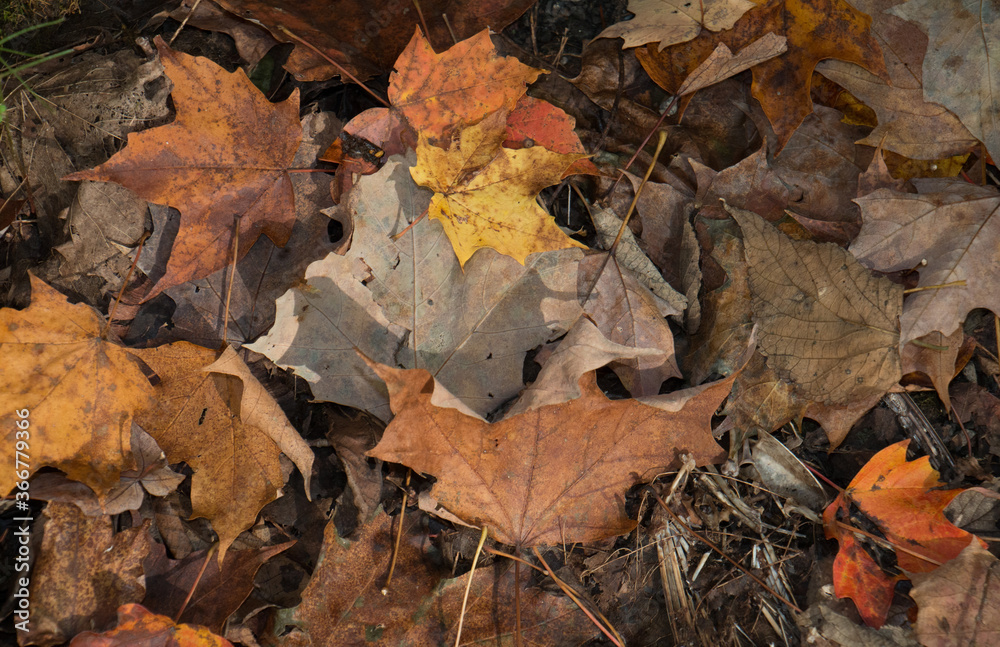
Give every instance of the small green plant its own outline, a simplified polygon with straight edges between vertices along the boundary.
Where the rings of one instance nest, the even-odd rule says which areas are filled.
[[[38,24],[24,28],[0,39],[0,88],[10,76],[17,80],[17,86],[31,90],[21,76],[21,73],[37,65],[60,57],[72,52],[72,50],[67,50],[41,55],[34,55],[7,47],[6,44],[23,35],[32,31],[59,24],[64,19],[60,18],[56,20]],[[6,110],[5,102],[10,93],[4,93],[0,99],[0,124],[3,123]],[[7,60],[9,56],[23,57],[16,65]]]

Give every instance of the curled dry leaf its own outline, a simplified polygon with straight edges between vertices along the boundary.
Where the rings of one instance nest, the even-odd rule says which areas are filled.
[[[90,306],[68,303],[65,297],[32,275],[32,299],[30,307],[20,311],[9,308],[0,309],[0,398],[10,406],[0,416],[3,431],[0,455],[10,466],[15,466],[15,451],[30,452],[27,470],[30,474],[45,466],[60,468],[71,478],[89,486],[102,499],[118,483],[120,471],[134,467],[130,444],[132,416],[153,404],[153,388],[129,351],[102,337],[104,319]],[[0,491],[7,494],[17,481],[14,468],[0,476]]]
[[[181,227],[174,242],[165,274],[145,297],[146,301],[166,288],[209,275],[230,263],[236,227],[240,228],[237,257],[242,259],[262,233],[281,247],[288,241],[295,217],[292,184],[288,174],[301,137],[297,91],[281,104],[271,104],[240,69],[230,74],[207,58],[193,57],[170,49],[160,38],[155,39],[166,73],[175,85],[171,95],[178,112],[175,122],[137,134],[129,134],[127,147],[98,168],[67,175],[65,179],[112,181],[131,189],[145,200],[178,208],[182,215]],[[217,99],[204,102],[206,87]]]
[[[895,583],[905,577],[900,570],[910,573],[926,573],[955,557],[972,541],[985,544],[949,522],[942,511],[962,490],[942,490],[938,472],[932,468],[926,456],[910,462],[906,461],[907,440],[889,446],[878,453],[862,468],[844,491],[824,512],[825,536],[839,540],[840,548],[834,564],[834,584],[837,597],[851,597],[867,625],[878,628],[883,624],[891,602]],[[855,528],[884,537],[891,545],[907,549],[893,551],[850,529]],[[878,563],[873,554],[881,556]],[[888,573],[881,565],[889,566]]]
[[[843,249],[833,244],[791,240],[754,213],[726,206],[743,230],[753,302],[754,319],[760,326],[760,346],[770,365],[796,385],[802,394],[820,403],[843,403],[885,393],[900,377],[898,318],[902,307],[902,288],[886,279],[875,277]]]
[[[706,0],[694,3],[683,0],[630,0],[628,8],[635,16],[632,20],[615,24],[604,30],[599,37],[604,38],[623,37],[626,49],[654,42],[661,50],[670,45],[689,41],[702,33],[702,28],[715,32],[730,29],[742,15],[755,5],[747,0]]]
[[[992,187],[979,187],[960,180],[937,180],[921,182],[921,187],[929,190],[920,194],[900,193],[885,188],[857,199],[863,214],[863,226],[849,250],[865,265],[884,272],[912,269],[926,261],[926,265],[919,268],[919,288],[964,280],[966,285],[924,290],[909,296],[901,318],[902,340],[907,342],[935,331],[949,336],[958,328],[968,312],[980,306],[1000,313],[1000,292],[996,289],[994,277],[1000,273],[1000,194]]]
[[[284,417],[277,405],[229,347],[217,363],[215,352],[186,342],[177,342],[171,345],[137,351],[161,379],[156,405],[136,419],[157,441],[172,462],[186,462],[194,471],[192,486],[192,516],[209,518],[219,538],[219,561],[223,561],[227,549],[239,533],[252,526],[261,507],[277,498],[284,481],[279,462],[279,453],[284,452],[295,460],[307,482],[311,471],[311,451]]]
[[[417,471],[438,477],[433,492],[443,506],[464,520],[487,527],[496,540],[519,547],[597,540],[629,532],[636,524],[625,513],[623,496],[639,480],[680,464],[680,454],[687,453],[700,465],[720,460],[725,454],[712,437],[710,423],[712,415],[730,390],[734,377],[672,394],[637,400],[609,400],[597,387],[593,371],[583,375],[577,384],[582,396],[564,403],[546,405],[490,424],[459,409],[437,406],[435,402],[447,396],[429,373],[422,370],[403,370],[372,364],[373,368],[386,382],[395,416],[371,455],[387,461],[403,463]]]

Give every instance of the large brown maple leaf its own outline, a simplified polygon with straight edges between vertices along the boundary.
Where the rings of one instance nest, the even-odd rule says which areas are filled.
[[[580,397],[566,402],[541,406],[489,424],[453,399],[425,370],[403,370],[372,363],[372,367],[387,384],[394,416],[379,444],[369,454],[380,459],[405,464],[417,471],[438,477],[433,492],[441,504],[466,521],[486,526],[498,541],[521,547],[596,540],[629,532],[636,524],[624,511],[624,495],[633,484],[680,464],[681,454],[689,454],[700,466],[723,459],[725,453],[712,438],[710,420],[720,403],[729,393],[735,374],[722,380],[672,394],[640,400],[609,400],[598,388],[593,370],[579,378]]]
[[[208,276],[230,263],[238,224],[239,232],[238,259],[244,256],[262,233],[281,247],[288,241],[295,218],[293,190],[288,173],[301,139],[297,90],[283,103],[272,104],[254,87],[242,69],[230,74],[207,58],[193,57],[170,49],[160,38],[155,39],[166,73],[175,85],[171,95],[177,110],[177,120],[164,126],[128,136],[128,146],[100,167],[67,175],[64,179],[110,181],[126,186],[150,202],[172,206],[181,212],[181,224],[164,274],[144,299],[148,300],[169,287]]]

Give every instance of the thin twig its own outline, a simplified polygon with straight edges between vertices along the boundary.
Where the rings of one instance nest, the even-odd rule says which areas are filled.
[[[633,155],[621,170],[615,181],[609,189],[605,192],[604,197],[610,195],[624,176],[625,172],[628,170],[651,139],[653,134],[658,130],[667,116],[671,112],[680,95],[675,95],[668,104],[657,122],[651,130]]]
[[[201,2],[201,0],[195,0],[195,1],[190,10],[183,20],[178,28],[170,39],[167,45],[172,45],[175,40],[186,25],[193,14],[197,9]]]
[[[390,105],[387,101],[373,91],[337,62],[333,59],[310,43],[289,30],[283,26],[277,27],[281,32],[303,44],[332,65],[342,74],[358,85],[383,105],[388,108]]]
[[[775,591],[762,580],[732,558],[709,540],[693,530],[676,514],[664,503],[655,490],[648,485],[647,488],[654,497],[659,505],[664,509],[671,518],[693,536],[707,545],[738,569],[757,583],[777,599],[798,613],[804,612],[795,603],[790,601]]]
[[[145,232],[139,242],[135,257],[128,271],[116,298],[115,302],[110,310],[106,327],[102,334],[102,338],[105,337],[111,326],[117,309],[125,290],[134,271],[144,246],[145,241],[149,238],[150,232]]]
[[[966,280],[958,280],[946,283],[906,289],[903,291],[904,295],[920,291],[931,290],[949,287],[953,287],[966,286]]]
[[[446,13],[441,14],[447,29],[453,41],[453,44],[457,44],[458,40],[454,31],[451,26]]]
[[[939,567],[943,563],[927,557],[905,547],[873,534],[845,523],[839,520],[835,521],[839,527],[852,533],[862,535],[874,541],[884,547],[905,553]]]
[[[455,647],[459,647],[464,620],[467,607],[467,603],[478,559],[481,553],[488,534],[488,527],[484,525],[482,529],[480,538],[473,560],[471,569],[468,575],[468,579],[467,584],[463,598],[463,602],[456,635],[455,643]],[[515,582],[516,587],[519,583]]]
[[[208,551],[200,570],[197,575],[188,593],[174,619],[175,624],[179,622],[182,615],[188,604],[192,598],[195,591],[208,566],[209,561],[215,553],[218,547],[218,543],[214,543]]]
[[[609,250],[609,254],[615,254],[618,245],[628,224],[628,222],[635,209],[637,202],[653,170],[666,141],[666,132],[660,131],[658,142],[651,162],[639,186],[636,190],[632,201],[623,219],[622,223],[614,241]]]
[[[236,276],[236,269],[239,247],[239,241],[241,218],[237,214],[234,218],[235,232],[234,237],[233,254],[228,285],[227,289],[223,321],[222,338],[222,344],[224,348],[228,342],[228,327],[230,307],[231,295]]]
[[[428,42],[430,42],[430,33],[428,28],[422,11],[418,0],[412,0],[413,5],[415,6],[424,35]]]
[[[408,497],[408,492],[412,470],[408,469],[404,484],[403,493],[402,506],[400,514],[400,520],[394,544],[389,571],[385,584],[381,591],[383,595],[387,595],[389,591],[389,587],[392,579],[399,551],[400,540],[403,533],[403,523],[405,518],[406,508]]]

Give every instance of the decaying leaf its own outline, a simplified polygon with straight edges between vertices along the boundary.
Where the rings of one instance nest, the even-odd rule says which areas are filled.
[[[138,645],[153,647],[234,647],[229,641],[212,633],[207,628],[184,624],[177,624],[167,616],[153,614],[139,604],[126,604],[118,609],[118,625],[113,629],[101,634],[86,631],[77,635],[70,643],[70,647],[128,647]]]
[[[919,606],[916,623],[916,631],[923,645],[930,647],[948,647],[955,645],[974,647],[986,647],[1000,642],[1000,562],[975,539],[955,558],[931,573],[913,574],[914,587],[910,593]]]
[[[520,547],[579,541],[593,541],[629,531],[636,524],[625,515],[622,496],[640,479],[680,464],[680,453],[689,454],[699,465],[719,460],[724,453],[712,438],[708,421],[728,392],[735,376],[696,388],[641,400],[610,400],[597,388],[593,371],[583,375],[577,384],[583,396],[563,403],[543,406],[490,424],[456,404],[428,372],[372,365],[389,388],[394,417],[372,454],[383,460],[406,464],[415,470],[438,477],[433,492],[442,505],[465,521],[487,526],[497,540]]]
[[[760,346],[770,365],[796,385],[802,394],[821,403],[842,403],[886,392],[900,377],[898,318],[902,305],[902,288],[886,279],[873,276],[843,249],[833,244],[791,240],[754,213],[726,206],[743,230],[753,301],[754,319],[760,326]]]
[[[413,184],[406,161],[393,157],[377,174],[360,178],[349,203],[356,226],[351,250],[344,256],[332,254],[308,267],[305,283],[279,299],[275,328],[250,347],[311,381],[315,397],[365,409],[385,421],[391,416],[384,386],[356,355],[355,347],[375,361],[412,368],[425,368],[473,410],[485,414],[523,388],[522,369],[525,352],[566,332],[582,313],[577,297],[577,269],[581,253],[575,249],[531,255],[524,265],[490,250],[480,250],[462,269],[439,223],[424,217],[395,242],[390,237],[403,232],[423,211],[429,196]]]
[[[969,0],[911,0],[890,9],[891,13],[914,22],[927,34],[929,41],[923,64],[923,87],[925,100],[942,104],[958,116],[973,135],[985,144],[993,159],[1000,159],[1000,71],[994,62],[1000,55],[1000,9],[994,3]]]
[[[98,168],[66,175],[66,179],[112,181],[129,188],[147,201],[173,206],[182,213],[182,222],[169,258],[166,273],[146,296],[146,301],[168,287],[207,276],[231,262],[235,231],[239,227],[238,259],[245,255],[262,233],[281,247],[288,240],[295,217],[292,187],[288,172],[301,138],[297,92],[280,104],[271,104],[240,69],[231,75],[209,59],[194,57],[170,49],[161,39],[155,40],[168,76],[174,83],[172,96],[178,115],[173,123],[129,136],[127,147]],[[206,91],[218,98],[210,102],[203,101]]]
[[[284,483],[278,456],[282,451],[295,460],[307,482],[311,471],[311,451],[281,412],[274,401],[253,378],[231,348],[216,362],[216,352],[185,342],[178,343],[141,351],[141,357],[161,378],[156,406],[143,413],[137,420],[157,441],[172,462],[185,461],[195,472],[192,484],[192,517],[208,517],[219,536],[219,561],[223,560],[227,549],[239,533],[252,525],[260,509],[277,497]]]
[[[117,484],[121,471],[134,467],[130,444],[132,416],[153,403],[153,388],[129,351],[102,337],[104,319],[92,308],[82,304],[70,305],[64,296],[32,275],[32,303],[22,311],[7,308],[0,310],[0,355],[4,369],[0,371],[0,398],[10,406],[0,415],[4,439],[0,446],[0,455],[11,467],[0,479],[0,492],[9,492],[16,482],[15,451],[22,452],[21,462],[29,475],[45,465],[61,469],[71,478],[90,486],[101,499]]]
[[[962,490],[942,490],[938,472],[932,468],[926,456],[910,462],[906,461],[907,440],[889,446],[874,456],[853,479],[848,488],[823,512],[827,538],[837,538],[840,548],[834,564],[834,582],[836,596],[852,598],[866,624],[877,628],[882,625],[891,602],[895,583],[905,577],[900,570],[910,573],[924,573],[957,556],[973,541],[984,543],[951,524],[943,514],[944,509]],[[851,530],[852,527],[883,537],[893,546],[906,548],[893,550]],[[877,563],[872,553],[885,556]]]
[[[615,24],[603,31],[599,37],[606,38],[624,37],[625,47],[634,47],[648,43],[658,44],[660,51],[668,46],[689,41],[702,33],[702,28],[715,32],[730,29],[742,15],[755,5],[747,0],[706,0],[694,3],[683,0],[630,0],[628,8],[635,16],[632,20]]]
[[[980,187],[958,180],[923,180],[919,186],[925,191],[920,194],[900,193],[885,188],[857,199],[864,217],[862,229],[849,250],[865,265],[886,272],[919,267],[920,277],[918,287],[940,285],[963,280],[966,284],[921,291],[909,296],[900,321],[904,343],[935,331],[951,335],[973,308],[984,307],[1000,313],[1000,294],[993,279],[1000,271],[1000,195],[994,187]]]

